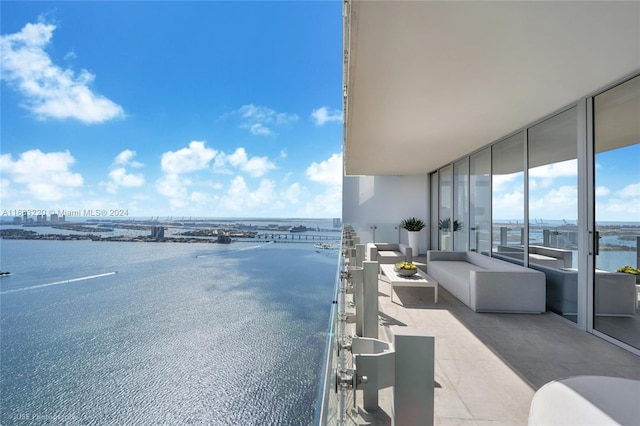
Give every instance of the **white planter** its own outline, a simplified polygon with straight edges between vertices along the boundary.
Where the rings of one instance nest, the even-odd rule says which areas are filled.
[[[411,246],[412,252],[412,256],[415,256],[414,257],[419,255],[419,239],[420,231],[407,231],[408,235],[408,240],[410,248]]]
[[[441,234],[441,250],[450,251],[451,249],[451,236],[449,232],[448,232]]]

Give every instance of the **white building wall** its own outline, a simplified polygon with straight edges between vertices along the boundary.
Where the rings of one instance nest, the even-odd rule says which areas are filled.
[[[376,225],[375,236],[375,242],[399,242],[407,243],[406,231],[398,230],[398,226],[403,219],[410,217],[417,217],[428,223],[428,177],[424,175],[410,175],[406,176],[347,176],[343,178],[343,208],[342,216],[344,225],[351,225],[355,227],[363,242],[373,241],[374,237],[372,226]],[[424,229],[420,236],[420,253],[426,253],[428,229]]]

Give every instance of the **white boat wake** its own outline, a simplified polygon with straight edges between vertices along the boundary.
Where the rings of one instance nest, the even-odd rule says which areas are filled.
[[[260,244],[253,246],[245,247],[235,250],[224,251],[213,253],[198,255],[194,257],[198,258],[203,258],[213,256],[220,256],[229,254],[237,252],[255,249],[256,249],[275,243],[272,241],[268,241],[270,242]]]
[[[27,287],[0,292],[0,295],[36,289],[59,285],[81,281],[110,276],[118,273],[118,271],[115,271],[106,273],[82,277],[59,281],[50,283],[36,285]]]

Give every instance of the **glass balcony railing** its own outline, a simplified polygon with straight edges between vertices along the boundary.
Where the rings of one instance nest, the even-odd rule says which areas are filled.
[[[344,404],[340,402],[340,396],[336,391],[336,373],[338,366],[339,351],[338,346],[339,331],[338,328],[338,306],[340,291],[341,272],[345,269],[344,262],[344,257],[340,254],[338,263],[333,301],[330,312],[329,323],[326,338],[326,349],[321,372],[315,416],[314,425],[320,425],[345,424],[339,420],[343,417],[340,413],[340,406]]]
[[[352,409],[355,403],[353,385],[350,381],[353,373],[352,355],[347,349],[350,344],[350,340],[355,330],[353,324],[348,324],[348,317],[354,314],[353,300],[347,289],[348,267],[346,256],[349,249],[353,249],[356,244],[364,244],[372,242],[384,242],[397,243],[400,239],[400,232],[398,224],[371,224],[345,225],[341,243],[342,249],[338,261],[334,295],[327,332],[326,346],[318,392],[318,397],[314,425],[356,425]]]
[[[434,350],[434,338],[409,327],[398,330],[390,327],[391,340],[379,337],[379,274],[378,263],[366,261],[365,245],[372,242],[399,242],[400,232],[398,225],[382,224],[367,224],[359,226],[345,226],[342,239],[342,247],[336,278],[335,292],[327,335],[325,356],[319,386],[315,425],[351,425],[369,423],[371,419],[364,419],[362,408],[366,411],[379,407],[379,390],[393,387],[391,416],[403,423],[412,416],[427,420],[433,417],[433,388]],[[423,424],[433,424],[426,420]],[[411,398],[403,397],[412,394]]]

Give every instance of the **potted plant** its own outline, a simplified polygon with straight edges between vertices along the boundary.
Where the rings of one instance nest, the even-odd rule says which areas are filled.
[[[617,272],[631,274],[631,275],[635,275],[636,280],[636,284],[640,284],[640,268],[636,268],[627,265],[627,266],[622,267],[617,269]]]
[[[439,220],[438,225],[439,230],[443,232],[449,232],[450,224],[451,223],[450,218],[447,218]]]
[[[418,256],[419,252],[419,232],[427,226],[424,221],[415,217],[411,217],[401,221],[400,226],[407,230],[408,234],[409,246],[411,247],[413,256]]]

